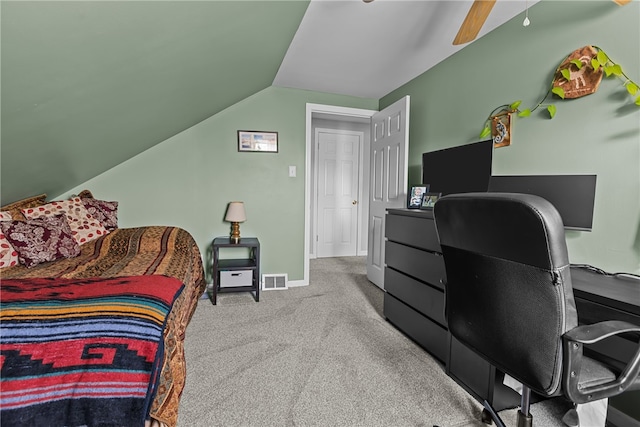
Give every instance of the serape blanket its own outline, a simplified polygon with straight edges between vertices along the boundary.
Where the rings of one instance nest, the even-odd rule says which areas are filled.
[[[78,257],[43,263],[31,268],[19,265],[0,270],[0,279],[51,278],[56,277],[69,279],[92,278],[99,277],[106,278],[142,275],[161,275],[173,277],[184,283],[185,287],[175,302],[167,320],[164,331],[164,361],[157,390],[150,411],[151,417],[171,427],[176,427],[180,397],[185,384],[186,370],[183,345],[187,326],[196,308],[198,300],[206,285],[201,255],[195,240],[187,231],[181,228],[166,226],[149,226],[132,228],[119,228],[106,235],[81,245],[81,253]]]
[[[0,417],[4,426],[143,426],[155,393],[163,358],[163,330],[172,305],[183,289],[183,283],[175,278],[157,275],[86,279],[38,278],[2,280],[0,289]]]

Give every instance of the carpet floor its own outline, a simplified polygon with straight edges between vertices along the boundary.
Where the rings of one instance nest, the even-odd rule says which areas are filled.
[[[218,305],[213,306],[209,300],[202,299],[187,330],[185,348],[188,374],[181,402],[178,425],[183,426],[402,426],[480,427],[487,426],[480,421],[481,405],[445,374],[444,367],[384,319],[383,312],[383,292],[366,279],[366,259],[361,257],[311,259],[309,286],[263,292],[257,304],[248,292],[218,295]],[[560,418],[569,407],[543,402],[531,407],[536,426],[561,427]],[[515,409],[500,413],[507,425],[515,425]]]

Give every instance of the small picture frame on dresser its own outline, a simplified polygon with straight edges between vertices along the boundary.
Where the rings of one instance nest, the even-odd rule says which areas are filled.
[[[410,209],[420,209],[422,203],[423,197],[429,190],[429,185],[423,184],[419,186],[413,186],[408,196],[408,200],[407,207]]]
[[[428,192],[423,194],[423,198],[421,204],[420,209],[427,210],[431,210],[434,206],[437,201],[441,196],[441,193],[436,193]]]

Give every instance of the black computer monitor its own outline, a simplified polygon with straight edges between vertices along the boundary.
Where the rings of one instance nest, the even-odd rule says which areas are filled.
[[[422,182],[429,185],[429,191],[445,194],[487,191],[492,167],[493,141],[489,140],[423,153],[422,161]]]
[[[546,199],[554,205],[562,218],[565,228],[584,231],[590,231],[592,227],[596,182],[596,175],[517,175],[515,176],[492,176],[489,185],[489,192],[525,193],[537,195]]]

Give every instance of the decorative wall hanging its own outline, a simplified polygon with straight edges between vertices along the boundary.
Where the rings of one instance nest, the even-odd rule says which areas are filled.
[[[510,145],[511,143],[512,132],[511,123],[511,112],[506,111],[491,117],[491,131],[493,143],[496,148]]]
[[[278,153],[278,132],[242,131],[237,131],[238,137],[238,151],[242,152],[246,151],[253,152],[267,152]]]
[[[582,97],[596,92],[603,77],[603,71],[602,67],[595,68],[591,66],[592,60],[596,59],[598,51],[593,46],[585,46],[571,53],[560,65],[556,71],[553,82],[553,88],[559,87],[563,89],[564,97],[570,99]]]
[[[625,74],[620,64],[614,62],[600,47],[588,45],[576,50],[567,56],[555,70],[552,82],[547,92],[539,103],[531,109],[519,109],[521,101],[517,101],[511,104],[502,105],[494,109],[486,119],[480,137],[485,138],[492,135],[496,144],[495,136],[500,134],[495,133],[495,118],[505,114],[517,113],[518,117],[527,117],[542,105],[549,96],[555,95],[561,99],[570,98],[576,98],[593,93],[597,90],[604,74],[607,77],[614,76],[620,78],[623,82],[623,86],[630,95],[634,97],[634,103],[640,107],[640,87]],[[550,119],[554,118],[556,111],[555,105],[549,104],[546,108]],[[508,145],[494,145],[498,147]]]

